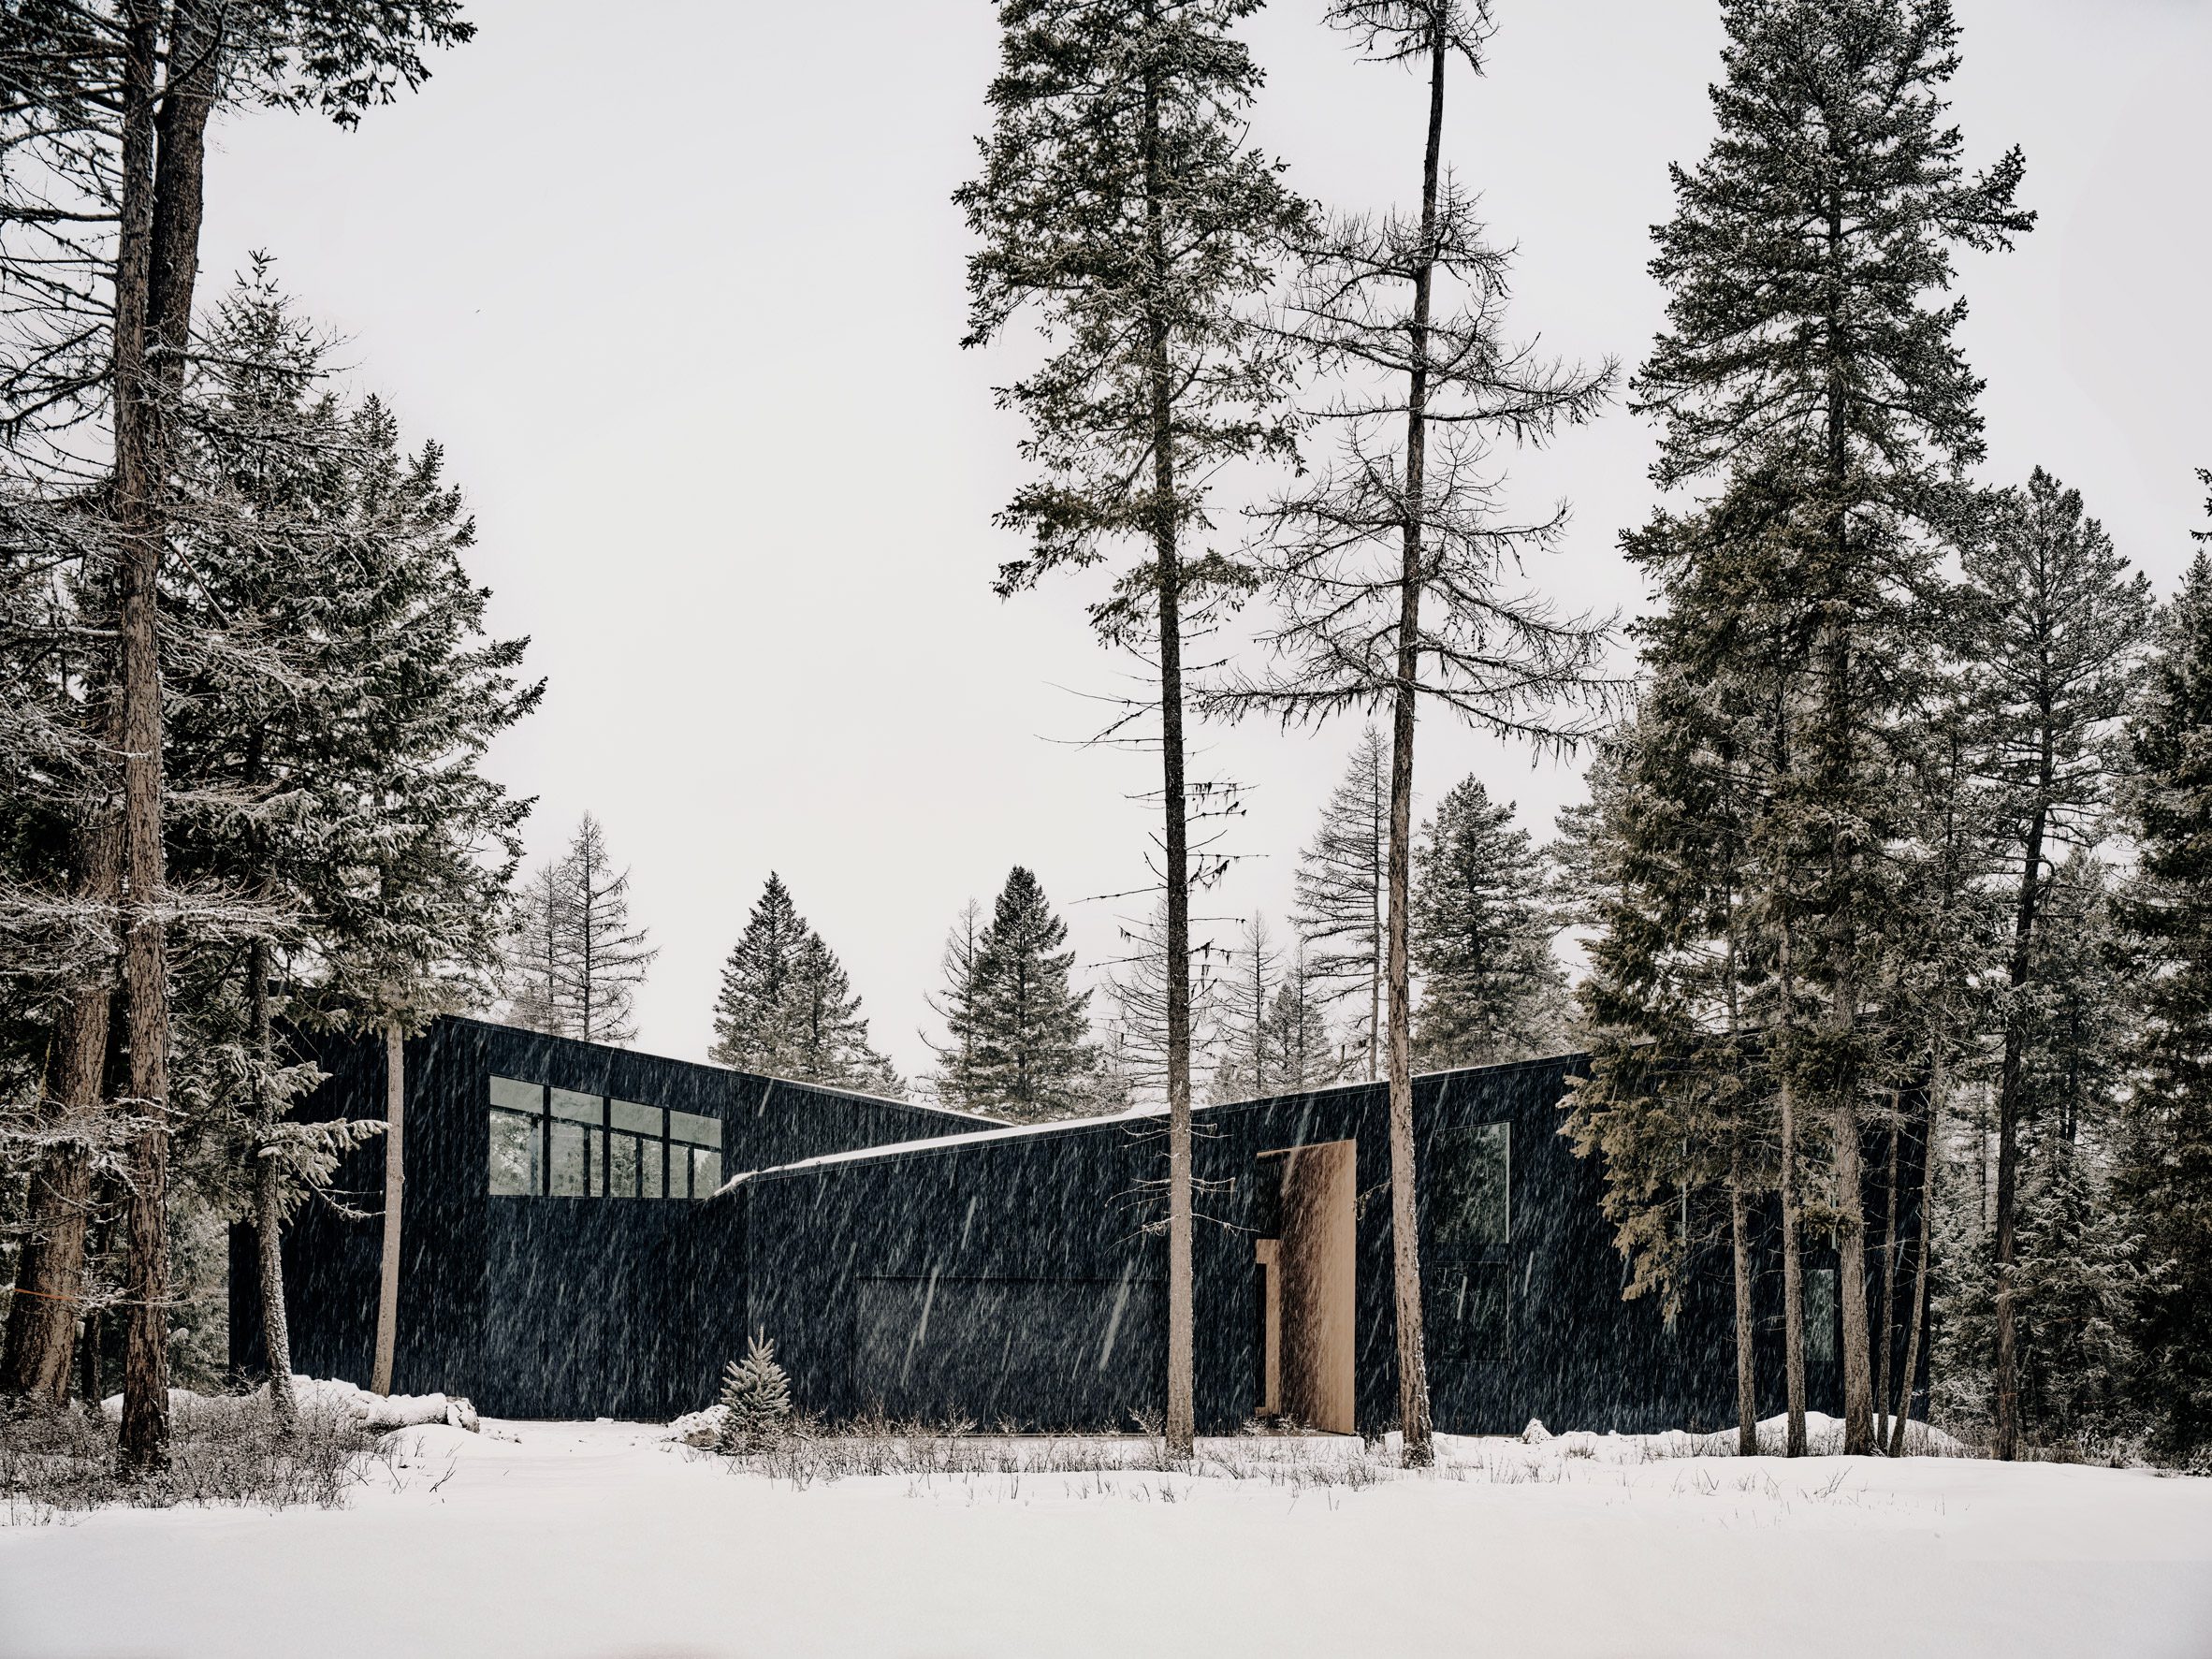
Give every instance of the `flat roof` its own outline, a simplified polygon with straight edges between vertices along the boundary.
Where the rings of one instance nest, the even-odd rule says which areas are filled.
[[[1109,1114],[1057,1119],[1035,1124],[1000,1126],[992,1129],[906,1141],[827,1154],[734,1173],[716,1192],[726,1192],[756,1177],[789,1173],[835,1165],[901,1157],[1026,1137],[1165,1118],[1165,1104],[1138,1107]],[[1387,1088],[1385,1080],[1358,1080],[1287,1094],[1193,1106],[1193,1115],[1291,1101],[1354,1089]],[[1479,1067],[1458,1068],[1416,1075],[1415,1081],[1505,1071],[1580,1058],[1582,1051],[1564,1051],[1559,1054]]]

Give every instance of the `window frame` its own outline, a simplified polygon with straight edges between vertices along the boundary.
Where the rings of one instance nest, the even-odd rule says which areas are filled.
[[[709,1113],[681,1111],[495,1073],[489,1073],[484,1098],[488,1135],[492,1115],[502,1114],[531,1122],[535,1128],[535,1189],[529,1192],[492,1192],[489,1143],[485,1163],[487,1198],[646,1199],[646,1192],[614,1194],[611,1181],[613,1137],[624,1137],[640,1144],[639,1173],[643,1175],[657,1155],[660,1176],[653,1198],[691,1202],[720,1188],[721,1167],[726,1160],[727,1119]],[[573,1126],[583,1137],[583,1192],[553,1191],[555,1127]],[[537,1106],[534,1113],[495,1098],[501,1085],[536,1091]],[[658,1132],[615,1123],[617,1104],[633,1113],[653,1113],[660,1125]],[[702,1189],[692,1179],[701,1152],[713,1157],[717,1178]],[[691,1137],[712,1132],[714,1142],[678,1136],[674,1127],[678,1116],[686,1120]],[[584,1099],[596,1102],[596,1117],[586,1117],[576,1108]],[[672,1179],[680,1166],[684,1173],[684,1192],[675,1193]],[[569,1110],[555,1110],[554,1096],[565,1096]]]

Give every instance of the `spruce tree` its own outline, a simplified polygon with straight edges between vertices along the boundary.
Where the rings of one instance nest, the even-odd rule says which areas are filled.
[[[1412,923],[1413,960],[1423,984],[1414,1029],[1416,1061],[1424,1070],[1486,1064],[1559,1051],[1565,1038],[1565,977],[1551,951],[1553,932],[1543,859],[1525,832],[1514,826],[1512,804],[1494,805],[1480,781],[1470,775],[1445,795],[1425,827],[1415,855]]]
[[[2150,606],[2147,579],[2130,572],[2097,520],[2086,517],[2081,497],[2038,468],[2023,491],[2009,492],[1995,504],[1989,534],[1966,549],[1965,562],[1978,624],[1969,642],[1970,661],[1986,700],[1986,765],[2004,858],[2012,866],[2013,911],[1996,1109],[1999,1142],[1993,1238],[1996,1298],[1993,1331],[1994,1448],[2001,1459],[2020,1451],[2019,1364],[2014,1288],[2023,1118],[2030,1104],[2026,1068],[2045,986],[2036,978],[2043,911],[2059,855],[2097,838],[2115,758],[2111,738],[2125,704]]]
[[[2138,884],[2124,909],[2149,958],[2138,1078],[2122,1131],[2118,1190],[2142,1235],[2141,1281],[2128,1332],[2139,1357],[2134,1387],[2160,1454],[2175,1463],[2212,1463],[2212,955],[2204,946],[2212,934],[2212,531],[2194,532],[2201,546],[2177,592],[2162,613],[2139,709],[2128,726],[2136,778],[2128,803],[2140,854]]]
[[[788,1375],[774,1360],[774,1345],[760,1332],[750,1337],[745,1360],[728,1361],[719,1403],[723,1414],[715,1448],[728,1455],[755,1450],[787,1427],[792,1410]]]
[[[522,644],[484,638],[485,600],[460,564],[473,532],[433,445],[405,455],[391,413],[372,398],[350,406],[329,389],[328,343],[299,317],[259,259],[214,312],[178,415],[175,579],[162,598],[171,654],[167,746],[168,874],[181,899],[170,942],[173,1078],[181,1115],[171,1202],[182,1212],[243,1214],[255,1230],[272,1399],[281,1416],[289,1406],[278,1229],[295,1205],[326,1185],[338,1157],[370,1125],[291,1122],[289,1108],[318,1076],[290,1036],[301,1026],[382,1023],[399,997],[449,1008],[472,1003],[494,952],[493,925],[525,808],[480,774],[485,746],[536,704],[541,689],[516,681]],[[11,1324],[10,1366],[38,1345]]]
[[[1653,272],[1667,293],[1667,324],[1636,384],[1640,406],[1664,423],[1654,479],[1663,488],[1709,488],[1710,511],[1679,522],[1671,560],[1725,568],[1719,587],[1788,612],[1795,697],[1780,711],[1777,826],[1787,835],[1789,989],[1779,1040],[1791,1090],[1817,1107],[1832,1151],[1838,1243],[1845,1262],[1858,1262],[1865,1243],[1859,1130],[1872,1084],[1866,1026],[1894,875],[1878,854],[1901,833],[1896,721],[1924,652],[1927,617],[1918,610],[1945,546],[1972,533],[1977,502],[1962,475],[1984,454],[1976,380],[1955,343],[1965,304],[1950,298],[1953,247],[2002,248],[2033,222],[2013,200],[2024,167],[2016,151],[1971,176],[1943,94],[1958,65],[1958,31],[1946,0],[1724,0],[1725,79],[1710,94],[1720,132],[1696,168],[1675,168],[1676,213],[1657,230]],[[1841,1275],[1846,1446],[1859,1453],[1872,1448],[1872,1383],[1864,1276]]]
[[[1380,1075],[1386,953],[1385,943],[1390,818],[1389,755],[1378,729],[1369,724],[1352,748],[1344,775],[1325,804],[1314,838],[1302,851],[1295,877],[1294,927],[1308,949],[1309,973],[1330,1001],[1350,1005],[1350,1035],[1363,1055],[1363,1075],[1372,1082]]]
[[[1266,1070],[1274,1091],[1290,1092],[1321,1086],[1340,1081],[1347,1066],[1327,1022],[1326,998],[1309,965],[1305,947],[1302,940],[1293,946],[1273,999],[1263,1031]]]
[[[787,887],[772,873],[725,965],[714,1014],[715,1041],[708,1056],[719,1064],[793,1081],[898,1096],[905,1086],[888,1060],[871,1047],[860,1000],[836,954],[797,913]]]
[[[1054,569],[1098,564],[1119,544],[1134,553],[1091,619],[1107,645],[1138,650],[1157,671],[1167,1035],[1169,1277],[1165,1433],[1171,1448],[1187,1456],[1193,1437],[1189,1134],[1191,1038],[1189,904],[1194,876],[1187,834],[1183,653],[1188,630],[1218,598],[1243,591],[1247,577],[1227,556],[1190,545],[1204,523],[1208,481],[1226,462],[1290,453],[1286,357],[1246,313],[1269,285],[1281,242],[1304,232],[1309,215],[1275,164],[1248,142],[1248,114],[1261,74],[1231,28],[1258,9],[1260,0],[1000,0],[1001,65],[986,95],[994,116],[979,176],[955,195],[982,247],[968,259],[969,345],[997,339],[1019,312],[1033,308],[1050,344],[1044,366],[997,394],[1029,427],[1023,452],[1038,472],[1001,513],[1000,523],[1031,538],[1029,552],[1001,568],[1000,594],[1025,589]]]
[[[991,922],[977,941],[967,983],[956,1001],[961,1012],[952,1027],[953,1043],[962,1057],[945,1067],[943,1087],[948,1101],[1014,1122],[1035,1122],[1078,1114],[1089,1102],[1098,1051],[1089,1040],[1088,991],[1075,991],[1070,982],[1075,953],[1064,948],[1068,932],[1032,872],[1016,865],[997,899]]]

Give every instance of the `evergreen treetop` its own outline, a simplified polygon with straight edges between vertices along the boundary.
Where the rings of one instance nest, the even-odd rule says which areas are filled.
[[[939,1087],[949,1102],[1016,1122],[1035,1122],[1077,1113],[1089,1105],[1098,1049],[1089,1041],[1088,992],[1070,987],[1074,953],[1064,948],[1068,931],[1033,873],[1018,865],[1012,868],[995,904],[992,919],[974,944],[965,982],[953,998],[953,1048]]]

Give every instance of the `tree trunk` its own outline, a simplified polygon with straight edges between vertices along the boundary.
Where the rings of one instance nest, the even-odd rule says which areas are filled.
[[[1752,1264],[1747,1224],[1747,1204],[1739,1169],[1732,1167],[1729,1186],[1739,1456],[1757,1455],[1756,1380]],[[1739,1155],[1731,1154],[1732,1166],[1739,1164]]]
[[[1909,1418],[1928,1310],[1935,1181],[1939,1158],[1940,1127],[1946,1071],[1939,1039],[1938,1053],[1931,1065],[1928,1109],[1925,1120],[1922,1177],[1915,1231],[1915,1274],[1906,1347],[1890,1431],[1889,1454],[1893,1457],[1903,1456],[1906,1424]]]
[[[0,1353],[0,1391],[61,1405],[66,1399],[80,1309],[84,1299],[86,1237],[93,1200],[93,1146],[98,1137],[114,990],[112,960],[73,988],[57,1021],[45,1094],[44,1130],[49,1137],[30,1183],[25,1237]],[[120,874],[120,843],[115,823],[106,816],[80,834],[78,895],[93,908],[113,906]]]
[[[1795,1063],[1791,1035],[1795,1022],[1794,944],[1793,920],[1788,911],[1793,874],[1786,865],[1782,873],[1783,903],[1778,945],[1778,983],[1783,1046],[1779,1055],[1779,1198],[1782,1210],[1786,1433],[1785,1455],[1794,1459],[1807,1454],[1800,1223],[1797,1182],[1796,1086],[1791,1069]],[[1788,774],[1790,762],[1785,690],[1778,685],[1776,695],[1775,773],[1778,788]]]
[[[97,1308],[87,1310],[80,1347],[80,1398],[87,1416],[96,1423],[103,1419],[103,1385],[101,1346],[103,1319]]]
[[[1416,712],[1419,670],[1419,611],[1423,587],[1427,353],[1448,48],[1440,16],[1432,22],[1429,109],[1424,155],[1420,255],[1415,269],[1411,327],[1402,565],[1393,700],[1388,879],[1389,1113],[1395,1305],[1404,1461],[1408,1467],[1433,1463],[1431,1404],[1426,1373],[1420,1279],[1410,1048],[1409,899]]]
[[[119,708],[124,782],[120,831],[122,969],[130,1129],[126,1211],[126,1317],[121,1460],[125,1474],[153,1473],[167,1463],[168,1434],[166,1326],[166,985],[158,900],[161,870],[159,671],[154,611],[163,528],[155,495],[156,435],[147,361],[154,183],[154,84],[158,22],[154,7],[138,0],[128,7],[121,129],[122,192],[115,294],[114,484],[118,521]]]
[[[1894,1302],[1898,1246],[1899,1148],[1902,1113],[1898,1090],[1892,1090],[1885,1184],[1885,1214],[1878,1332],[1878,1371],[1876,1384],[1876,1445],[1886,1446],[1889,1436],[1888,1417],[1892,1396],[1892,1357],[1895,1318]]]
[[[1866,1264],[1866,1232],[1863,1197],[1864,1172],[1855,1091],[1847,1087],[1838,1092],[1831,1110],[1840,1210],[1838,1222],[1839,1284],[1846,1455],[1870,1455],[1875,1450]]]
[[[404,1063],[402,1033],[396,1020],[386,1027],[386,1115],[385,1196],[379,1292],[371,1391],[385,1396],[392,1392],[399,1297],[404,1172]]]
[[[1177,509],[1171,371],[1167,321],[1156,305],[1148,320],[1148,392],[1154,497],[1153,536],[1157,565],[1166,953],[1167,1084],[1169,1113],[1168,1345],[1164,1434],[1170,1451],[1180,1458],[1192,1455],[1195,1440],[1194,1315],[1190,1062],[1189,909],[1180,617],[1179,514]],[[1162,196],[1167,185],[1161,145],[1161,101],[1153,69],[1144,75],[1145,205],[1147,246],[1154,280],[1159,280],[1167,266]]]
[[[281,1171],[275,1151],[276,1118],[267,1083],[274,1048],[269,996],[270,954],[267,939],[255,939],[248,951],[250,1039],[255,1064],[253,1084],[253,1116],[259,1142],[255,1170],[253,1223],[256,1241],[259,1294],[272,1418],[281,1433],[287,1433],[296,1425],[297,1414],[292,1379],[281,1243],[282,1195]]]
[[[2016,1292],[2014,1278],[2016,1251],[2016,1202],[2019,1168],[2019,1125],[2026,1047],[2025,995],[2032,969],[2032,943],[2037,918],[2045,816],[2041,793],[2029,820],[2016,908],[2014,946],[2008,977],[2013,997],[2006,1012],[2004,1044],[1997,1102],[1998,1151],[1995,1205],[1994,1430],[1992,1454],[2002,1461],[2017,1458],[2020,1448]]]
[[[189,2],[173,8],[167,49],[168,78],[156,109],[153,86],[160,7],[136,0],[128,7],[122,131],[123,193],[116,288],[115,490],[118,517],[119,656],[123,745],[123,985],[129,1049],[127,1087],[135,1127],[130,1142],[125,1278],[128,1301],[121,1460],[125,1472],[144,1476],[167,1462],[167,1277],[168,1032],[163,829],[163,720],[158,614],[160,572],[167,535],[170,411],[181,396],[189,344],[203,202],[204,139],[216,81],[219,24]]]

